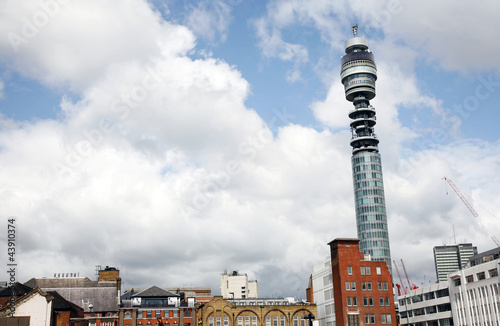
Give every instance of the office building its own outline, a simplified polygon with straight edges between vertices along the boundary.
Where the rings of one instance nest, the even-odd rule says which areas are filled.
[[[471,257],[471,261],[480,261],[481,255],[485,262],[463,269],[459,270],[448,275],[448,280],[454,324],[456,326],[474,325],[479,326],[500,326],[500,259],[490,260],[487,257],[494,251],[498,252],[500,248],[496,249],[474,257]]]
[[[369,256],[360,251],[360,239],[335,239],[329,243],[330,247],[335,308],[335,325],[341,325],[354,326],[375,324],[380,325],[397,325],[392,284],[392,276],[385,261],[371,261]]]
[[[384,190],[381,159],[378,148],[379,141],[374,131],[374,127],[376,123],[376,115],[375,108],[368,102],[375,97],[375,84],[377,77],[377,69],[373,54],[370,50],[366,39],[357,35],[357,25],[353,25],[353,31],[354,37],[345,42],[345,54],[341,59],[341,80],[344,86],[346,99],[355,106],[349,113],[352,137],[350,143],[352,149],[352,166],[356,216],[357,222],[357,234],[360,241],[359,245],[361,250],[372,257],[372,260],[385,261],[391,271],[391,260]]]
[[[335,326],[335,308],[333,290],[333,284],[331,260],[329,258],[327,261],[317,264],[313,268],[313,272],[311,275],[309,285],[307,291],[307,301],[310,302],[315,303],[317,307],[317,314],[316,319],[319,323],[319,326]]]
[[[228,273],[225,271],[221,276],[221,294],[224,299],[239,299],[254,298],[258,298],[258,284],[256,280],[249,282],[247,274],[239,274],[238,271],[233,271],[232,273]]]
[[[459,270],[463,268],[468,264],[469,258],[477,254],[477,247],[473,247],[471,243],[465,243],[461,244],[447,245],[441,246],[437,246],[433,248],[436,273],[436,277],[439,282],[446,281],[447,279],[447,275],[451,273]]]
[[[448,282],[440,282],[410,290],[408,294],[402,295],[398,297],[399,305],[400,324],[411,326],[419,325],[424,326],[449,326],[454,325],[453,320],[452,311],[449,293]]]

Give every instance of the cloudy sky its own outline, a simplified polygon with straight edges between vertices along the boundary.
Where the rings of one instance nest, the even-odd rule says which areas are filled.
[[[383,163],[392,257],[399,262],[403,258],[412,281],[418,285],[436,281],[432,247],[460,240],[474,243],[481,252],[496,246],[489,236],[500,235],[500,188],[500,134],[497,123],[500,95],[500,45],[493,34],[500,29],[500,1],[444,1],[242,0],[185,1],[181,0],[25,0],[0,0],[0,215],[5,221],[0,239],[6,244],[7,217],[16,217],[18,237],[17,247],[18,281],[47,276],[57,272],[76,272],[93,278],[95,265],[119,267],[125,287],[166,286],[208,286],[218,294],[220,272],[238,270],[258,280],[261,296],[303,296],[313,265],[324,261],[329,253],[327,243],[338,237],[356,237],[350,158],[349,103],[344,99],[338,73],[345,40],[351,37],[351,24],[356,21],[374,53],[378,67],[377,96],[372,102],[377,111],[377,131]],[[441,177],[449,176],[469,198],[481,217],[480,225]],[[6,246],[0,257],[7,261]]]

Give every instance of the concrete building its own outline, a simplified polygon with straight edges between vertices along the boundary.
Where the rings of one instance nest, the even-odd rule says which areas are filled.
[[[458,244],[439,246],[435,246],[433,250],[434,256],[435,265],[436,273],[436,277],[439,282],[447,281],[447,276],[451,273],[459,270],[465,267],[469,261],[469,258],[477,254],[477,247],[475,247],[470,243],[461,243],[463,244]]]
[[[357,235],[360,240],[359,247],[365,254],[369,254],[373,260],[386,262],[390,271],[392,267],[389,242],[381,159],[378,148],[379,141],[374,131],[374,127],[376,123],[376,111],[369,101],[375,97],[375,82],[377,78],[377,69],[373,54],[368,47],[368,43],[366,39],[357,35],[357,25],[353,25],[353,31],[354,37],[345,42],[345,54],[341,59],[341,80],[344,86],[346,99],[354,104],[354,109],[349,112],[352,137],[349,145],[353,148],[351,157],[355,200],[355,208],[357,224]]]
[[[316,320],[318,320],[320,326],[335,326],[335,307],[334,302],[333,281],[331,260],[329,259],[326,261],[318,264],[313,267],[313,272],[310,278],[310,283],[308,287],[308,293],[307,301],[315,303],[317,307],[317,313]]]
[[[197,322],[197,326],[307,326],[307,319],[309,315],[316,316],[316,305],[307,303],[294,304],[285,299],[271,299],[233,300],[231,301],[225,300],[220,296],[216,296],[209,303],[198,305]]]
[[[409,291],[409,293],[398,297],[399,305],[400,325],[424,326],[447,326],[454,325],[448,286],[448,282],[440,282],[431,285],[425,286]]]
[[[448,274],[446,282],[441,282],[410,291],[407,295],[401,296],[399,300],[400,321],[401,325],[418,326],[446,326],[450,325],[461,326],[500,326],[500,247],[489,251],[470,257],[467,267]]]
[[[393,297],[392,276],[385,261],[371,261],[369,256],[360,251],[360,239],[349,239],[343,238],[330,241],[332,272],[335,308],[335,320],[336,326],[353,326],[377,324],[382,325],[396,325],[397,323]]]
[[[221,294],[224,299],[237,299],[254,298],[258,298],[258,284],[256,280],[249,282],[247,274],[239,274],[236,270],[229,274],[225,271],[221,276]]]
[[[448,277],[451,304],[452,308],[454,324],[456,326],[474,325],[475,326],[500,326],[500,280],[499,276],[500,270],[500,258],[495,260],[489,260],[486,258],[485,262],[451,273]],[[484,258],[489,256],[493,252],[500,252],[500,247],[494,250],[471,258],[471,262],[473,261],[478,262],[482,256]]]

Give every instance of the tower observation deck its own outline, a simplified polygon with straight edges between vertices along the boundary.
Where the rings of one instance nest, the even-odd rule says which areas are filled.
[[[373,260],[386,261],[390,271],[392,270],[386,212],[381,159],[378,149],[379,141],[374,131],[374,127],[376,123],[376,111],[369,101],[376,97],[375,84],[377,77],[377,69],[372,52],[370,50],[366,39],[357,35],[357,25],[353,25],[353,37],[345,42],[345,54],[341,59],[341,81],[344,86],[346,99],[354,104],[354,109],[349,112],[352,137],[350,143],[352,147],[352,165],[358,238],[360,239],[360,249],[366,254],[370,254]]]

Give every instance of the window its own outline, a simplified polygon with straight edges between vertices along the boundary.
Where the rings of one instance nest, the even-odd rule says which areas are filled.
[[[242,326],[243,324],[243,318],[244,317],[240,316],[237,318],[237,322],[238,326]]]
[[[221,317],[216,317],[216,326],[221,326]]]
[[[370,324],[370,318],[369,314],[365,314],[365,324]]]
[[[468,275],[470,276],[466,276],[466,279],[467,283],[471,283],[474,282],[473,275]]]
[[[386,324],[386,315],[385,314],[381,314],[381,322],[382,324]]]
[[[366,291],[367,288],[366,283],[367,282],[362,282],[362,290],[365,291]]]
[[[489,277],[494,277],[498,276],[498,271],[497,269],[493,269],[488,271],[489,273]]]
[[[278,326],[278,316],[273,316],[273,326]]]
[[[370,314],[370,320],[371,324],[375,324],[375,314]]]
[[[131,312],[129,311],[125,311],[125,315],[124,318],[126,319],[130,319],[131,317]]]
[[[224,316],[223,320],[223,324],[224,326],[228,326],[229,324],[229,318],[228,316]]]
[[[209,326],[214,326],[214,317],[209,317],[208,320]]]
[[[377,275],[381,275],[381,267],[376,267],[376,273]]]
[[[392,323],[391,320],[391,314],[386,314],[386,322],[387,324],[391,324]]]
[[[378,290],[381,291],[383,290],[383,283],[379,281],[378,284]]]
[[[352,281],[351,284],[351,290],[354,291],[356,290],[356,285],[355,281]]]
[[[347,306],[352,306],[352,301],[351,297],[347,297]]]
[[[245,321],[244,325],[246,326],[250,326],[250,316],[245,316]]]
[[[477,277],[478,281],[481,280],[485,279],[486,278],[485,276],[485,272],[479,272],[481,273],[477,273]]]
[[[161,311],[160,310],[156,310],[155,313],[155,317],[158,317],[156,318],[161,317]]]
[[[370,291],[372,290],[372,282],[367,282],[367,290]]]
[[[348,275],[352,275],[352,266],[348,266],[347,268],[348,272]]]
[[[359,268],[361,269],[361,275],[365,275],[365,267],[363,266]]]
[[[385,300],[385,304],[386,306],[390,306],[390,297],[386,297]]]
[[[280,316],[280,326],[285,326],[285,316]]]
[[[385,282],[383,283],[384,287],[384,291],[387,291],[388,289],[388,282]]]
[[[350,291],[350,282],[348,281],[346,282],[345,283],[346,287],[346,291]]]
[[[257,324],[257,318],[256,316],[252,316],[252,326],[256,326]],[[227,318],[229,317],[224,317]],[[227,326],[226,324],[225,326]]]
[[[272,317],[268,316],[266,318],[266,326],[271,326],[271,318]],[[295,323],[294,325],[296,326]]]
[[[385,302],[385,299],[382,297],[379,298],[380,306],[384,306]]]
[[[185,310],[185,317],[189,318],[190,316],[191,318],[191,311],[189,310]]]
[[[151,310],[147,310],[146,313],[146,318],[152,318],[152,311]]]
[[[454,286],[460,286],[461,284],[461,279],[455,279],[454,282]]]
[[[357,306],[357,297],[352,297],[352,300],[353,306]]]
[[[371,275],[371,269],[368,265],[366,268],[366,275]]]
[[[298,316],[294,316],[293,319],[293,324],[294,326],[298,326]]]

